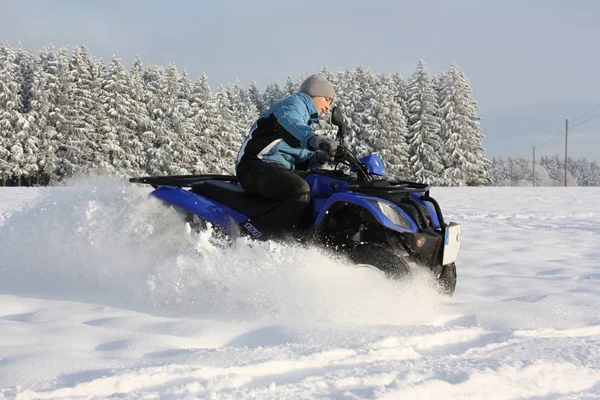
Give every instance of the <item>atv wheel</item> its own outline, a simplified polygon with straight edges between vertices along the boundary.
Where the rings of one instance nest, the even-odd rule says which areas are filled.
[[[369,243],[358,245],[349,253],[350,260],[355,263],[371,265],[384,273],[388,278],[395,279],[401,279],[410,274],[410,268],[402,257],[384,246]]]
[[[443,267],[442,272],[437,276],[437,280],[440,287],[440,292],[448,296],[452,296],[455,290],[457,281],[457,277],[456,266],[454,262]]]

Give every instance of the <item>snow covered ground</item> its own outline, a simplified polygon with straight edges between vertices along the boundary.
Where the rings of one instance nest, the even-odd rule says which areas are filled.
[[[201,398],[322,399],[495,398],[600,398],[600,212],[600,188],[440,188],[432,191],[450,220],[463,223],[463,243],[458,265],[459,281],[454,298],[438,297],[425,277],[417,277],[410,285],[390,283],[371,270],[352,268],[334,256],[298,247],[242,242],[225,249],[203,237],[194,237],[170,214],[165,214],[155,202],[146,200],[148,189],[101,178],[60,188],[0,188],[0,397],[22,399],[126,398],[163,399]]]

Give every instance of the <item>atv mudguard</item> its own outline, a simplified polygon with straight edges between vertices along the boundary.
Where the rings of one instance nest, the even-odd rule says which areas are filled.
[[[330,207],[339,202],[346,203],[350,203],[362,207],[371,213],[381,225],[391,230],[399,232],[410,232],[415,233],[419,231],[418,227],[411,217],[403,210],[394,203],[372,196],[346,192],[332,194],[322,206],[318,214],[314,224],[315,228],[319,228],[319,226],[322,222]],[[408,228],[404,226],[397,225],[376,206],[377,203],[384,203],[388,205],[402,216],[409,226]]]
[[[180,208],[202,217],[206,221],[214,225],[218,225],[230,233],[232,228],[233,223],[240,223],[248,220],[248,217],[223,205],[214,202],[202,196],[195,195],[191,192],[180,187],[161,186],[153,191],[152,196],[169,204]]]

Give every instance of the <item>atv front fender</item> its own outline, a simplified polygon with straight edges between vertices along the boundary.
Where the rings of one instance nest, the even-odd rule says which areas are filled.
[[[353,204],[362,207],[371,213],[376,220],[383,226],[391,230],[399,232],[410,232],[414,233],[419,231],[418,227],[409,214],[393,203],[373,196],[346,192],[336,193],[329,197],[325,203],[321,208],[314,225],[317,229],[322,222],[330,207],[338,202]]]

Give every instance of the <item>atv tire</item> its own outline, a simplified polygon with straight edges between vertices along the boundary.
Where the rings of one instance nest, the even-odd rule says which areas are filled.
[[[457,275],[456,266],[454,262],[443,267],[442,271],[437,277],[440,292],[450,297],[452,296],[455,290],[457,282]]]
[[[357,245],[349,254],[349,257],[352,262],[358,264],[365,264],[373,266],[384,273],[388,278],[395,279],[402,279],[407,277],[410,273],[410,268],[402,257],[384,246],[370,243]]]

